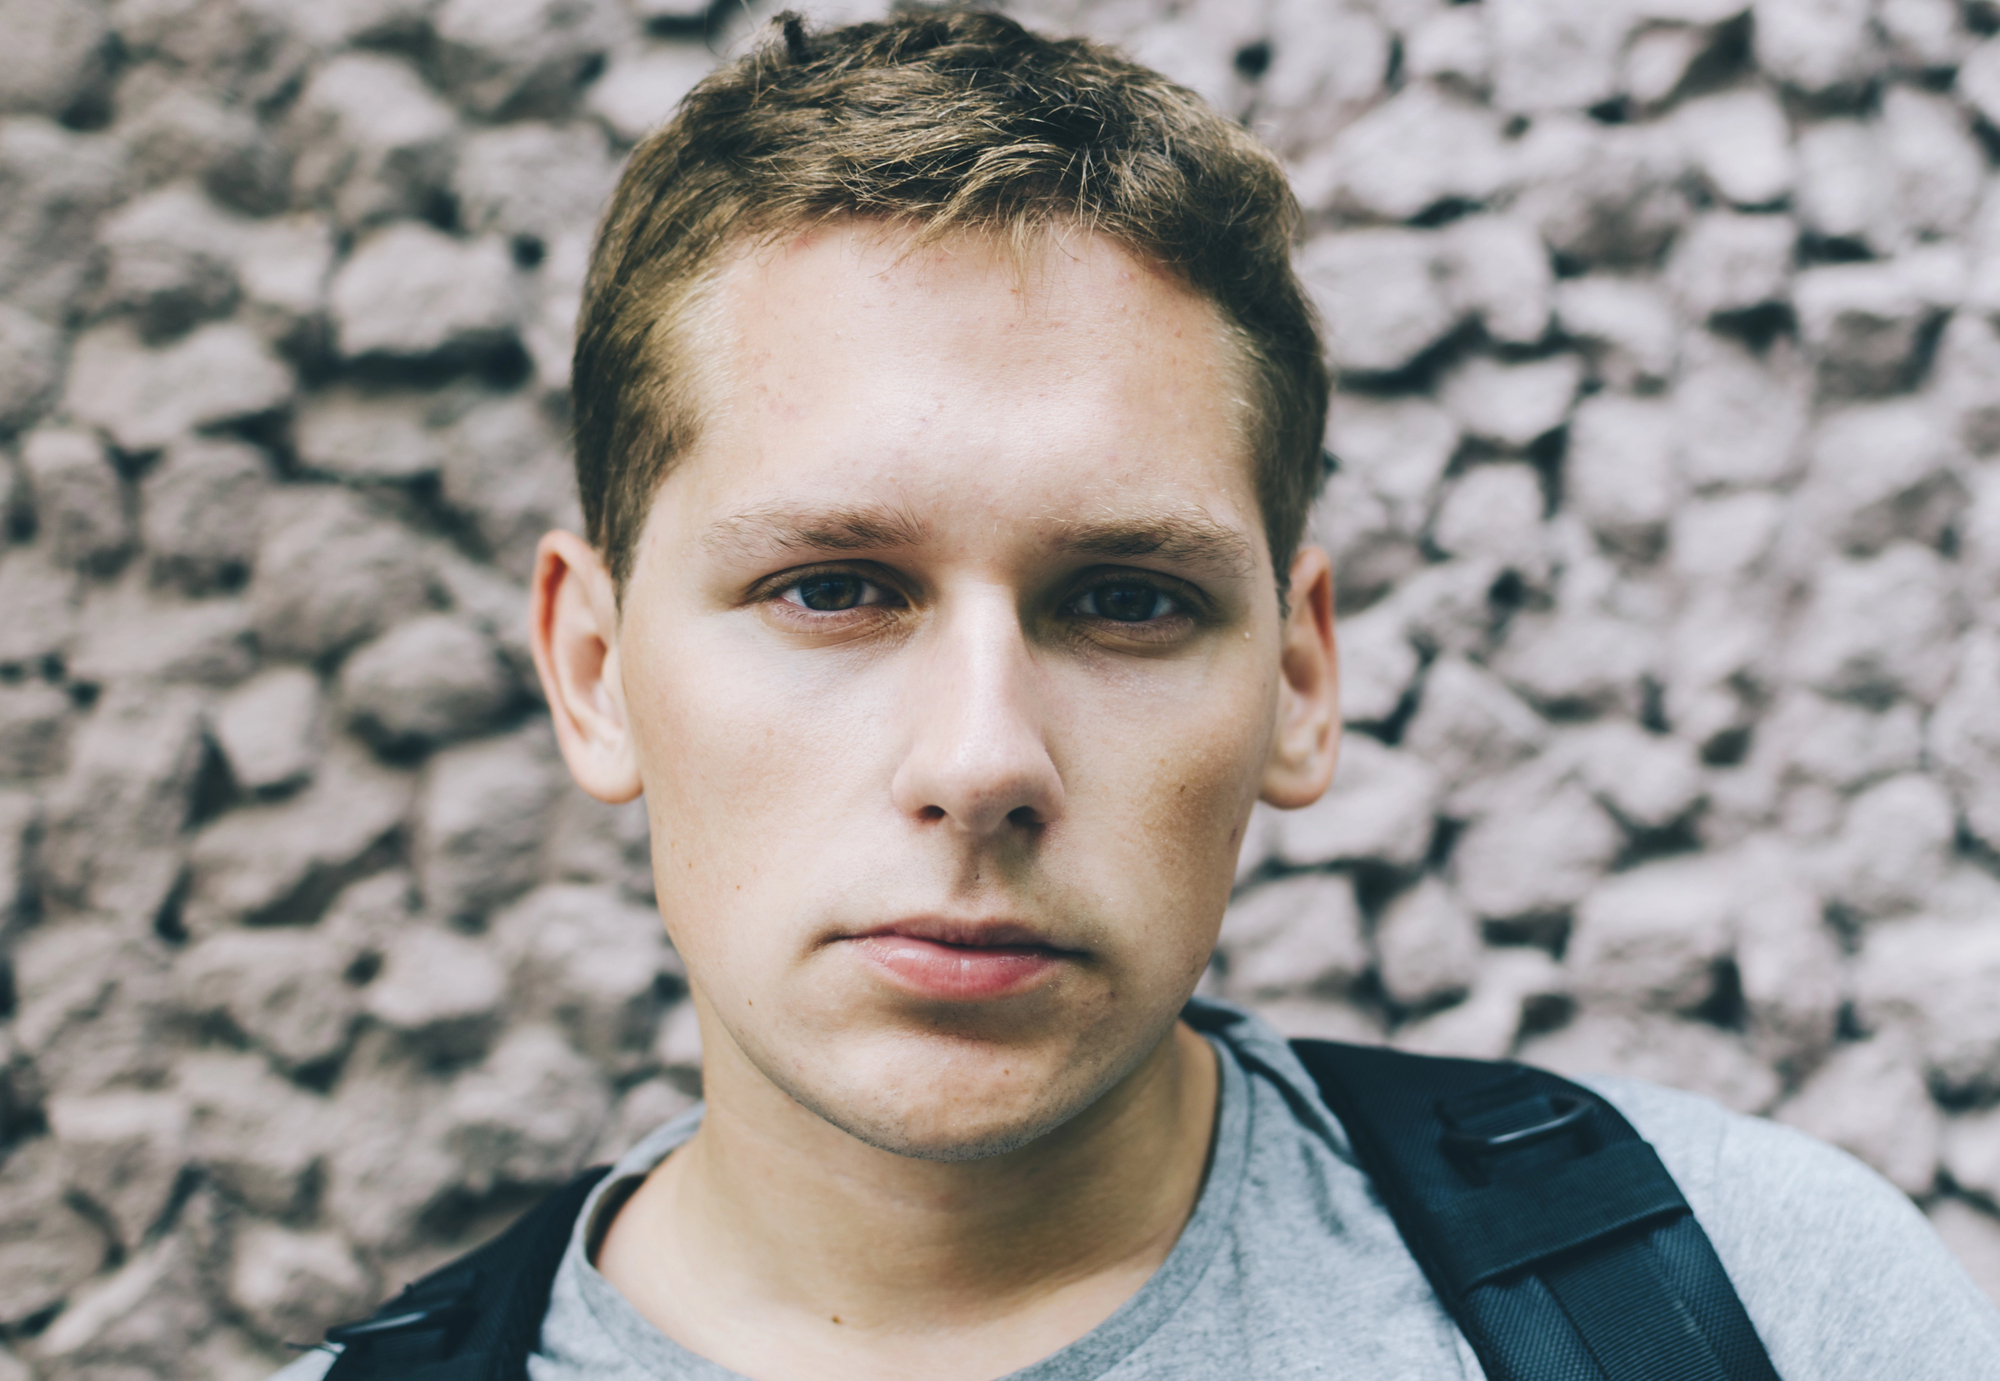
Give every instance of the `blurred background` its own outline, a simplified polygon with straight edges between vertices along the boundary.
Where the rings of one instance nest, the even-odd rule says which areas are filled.
[[[700,1050],[678,963],[652,914],[643,814],[583,799],[555,759],[524,648],[524,576],[539,531],[575,521],[564,441],[569,340],[593,219],[626,150],[773,7],[665,0],[0,0],[0,1377],[248,1380],[698,1096]],[[1289,162],[1311,223],[1301,254],[1344,379],[1328,442],[1341,462],[1315,523],[1337,555],[1349,738],[1335,792],[1307,812],[1257,815],[1209,989],[1260,1009],[1285,1030],[1646,1076],[1795,1124],[1856,1152],[1916,1199],[1990,1292],[2000,1287],[2000,251],[2000,5],[1942,0],[1045,0],[1022,18],[1119,42],[1245,120]],[[827,21],[878,13],[865,1],[816,8]]]

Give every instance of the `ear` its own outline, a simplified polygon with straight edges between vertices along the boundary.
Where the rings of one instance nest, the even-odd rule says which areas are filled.
[[[589,795],[611,804],[637,798],[642,788],[619,673],[617,602],[610,573],[596,551],[579,537],[565,531],[551,531],[538,544],[531,594],[531,639],[535,665],[550,711],[561,752],[575,780]]]
[[[1331,570],[1328,555],[1318,547],[1301,547],[1292,565],[1288,613],[1281,634],[1279,705],[1276,731],[1264,776],[1261,799],[1278,808],[1291,809],[1311,804],[1323,794],[1331,782],[1336,764],[1341,729]]]

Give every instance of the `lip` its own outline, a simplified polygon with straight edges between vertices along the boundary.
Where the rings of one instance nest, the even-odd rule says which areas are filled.
[[[885,925],[844,937],[860,959],[898,986],[936,1001],[986,1001],[1021,993],[1079,955],[1051,944],[1031,927],[1007,921],[968,922],[937,918],[919,918]]]

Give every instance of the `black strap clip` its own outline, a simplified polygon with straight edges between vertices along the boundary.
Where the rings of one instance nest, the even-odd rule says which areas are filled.
[[[1592,1105],[1587,1099],[1563,1094],[1552,1095],[1534,1090],[1523,1077],[1510,1075],[1480,1089],[1439,1101],[1435,1108],[1443,1128],[1438,1141],[1447,1158],[1474,1184],[1487,1184],[1502,1167],[1509,1171],[1559,1162],[1591,1153],[1596,1147],[1591,1120]],[[1542,1148],[1537,1154],[1521,1155],[1534,1148]]]
[[[476,1316],[477,1271],[465,1271],[412,1285],[370,1317],[329,1328],[326,1341],[369,1356],[387,1352],[403,1362],[438,1360],[451,1356]]]

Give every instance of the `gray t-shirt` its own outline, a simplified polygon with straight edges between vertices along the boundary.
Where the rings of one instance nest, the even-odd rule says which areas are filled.
[[[1206,1184],[1175,1248],[1147,1284],[1093,1331],[1005,1381],[1202,1381],[1366,1377],[1373,1381],[1484,1381],[1477,1360],[1429,1287],[1352,1157],[1346,1137],[1281,1037],[1254,1016],[1203,1003],[1220,1056],[1221,1090],[1215,1147]],[[1713,1243],[1785,1381],[1991,1381],[2000,1376],[2000,1318],[1903,1195],[1850,1157],[1787,1128],[1727,1112],[1699,1097],[1628,1080],[1605,1078],[1584,1081],[1609,1099],[1657,1149]],[[698,1107],[652,1133],[621,1160],[588,1201],[556,1279],[539,1351],[529,1364],[531,1381],[741,1381],[740,1376],[682,1348],[646,1322],[588,1260],[585,1246],[600,1218],[700,1124]],[[281,1372],[279,1381],[316,1381],[330,1362],[320,1352]]]

